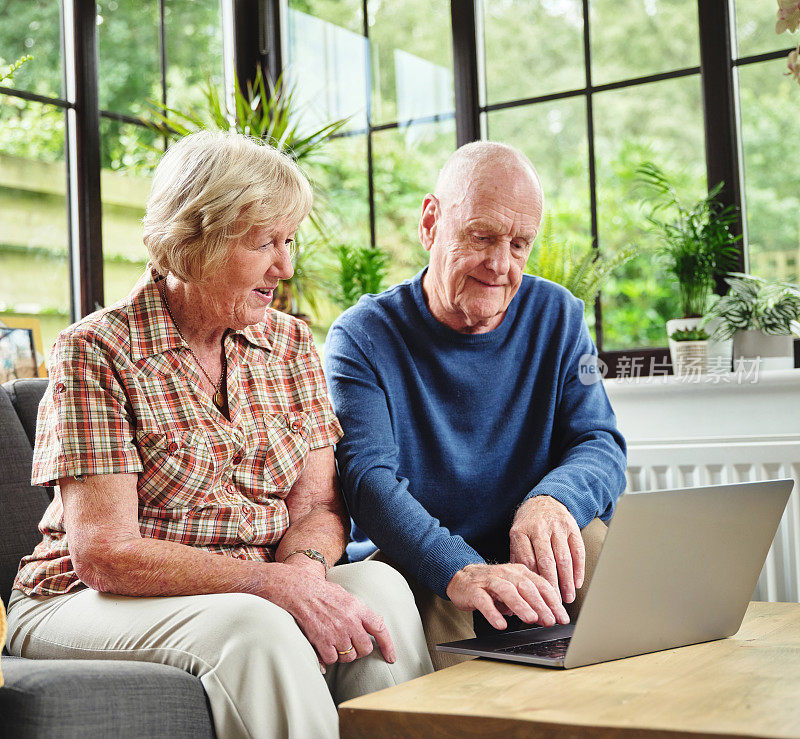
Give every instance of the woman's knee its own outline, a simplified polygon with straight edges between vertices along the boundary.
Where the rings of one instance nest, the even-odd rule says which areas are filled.
[[[303,649],[310,646],[292,616],[278,606],[258,596],[242,593],[230,593],[211,599],[193,625],[201,642],[205,637],[218,644],[220,654],[251,655],[259,653],[266,657],[277,656],[287,651]]]
[[[388,612],[392,608],[398,609],[411,608],[416,609],[413,595],[404,576],[391,566],[380,561],[371,560],[338,567],[331,571],[331,578],[347,590],[373,608]]]

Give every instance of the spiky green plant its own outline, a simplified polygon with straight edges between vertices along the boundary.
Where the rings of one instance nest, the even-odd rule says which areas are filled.
[[[533,249],[526,267],[526,272],[542,277],[562,285],[585,303],[588,308],[592,306],[599,291],[614,271],[629,260],[637,253],[633,247],[623,249],[611,256],[602,255],[590,246],[582,249],[569,247],[565,242],[554,239],[552,228],[552,219],[548,213],[545,217],[541,235]]]
[[[730,289],[727,294],[719,299],[707,314],[706,321],[716,318],[720,318],[720,324],[713,337],[719,339],[729,339],[739,330],[759,330],[768,335],[788,335],[794,332],[800,337],[800,288],[789,283],[768,281],[757,276],[740,273],[732,273],[725,280]]]
[[[150,116],[141,119],[147,126],[170,139],[176,139],[201,130],[234,131],[266,141],[301,164],[311,161],[324,147],[330,138],[344,126],[349,119],[338,119],[308,133],[301,125],[302,111],[297,102],[295,88],[280,77],[274,82],[264,76],[259,67],[253,80],[243,90],[237,79],[234,94],[233,111],[229,112],[216,87],[209,80],[203,90],[204,107],[201,111],[190,107],[184,110],[168,107],[164,109],[155,101],[149,101]],[[298,313],[305,307],[316,313],[320,302],[332,287],[325,277],[331,267],[330,244],[323,214],[318,204],[324,201],[324,193],[318,192],[314,208],[309,217],[316,233],[314,237],[296,240],[295,275],[283,282],[276,303],[289,312]]]
[[[362,295],[380,292],[387,274],[387,266],[388,256],[378,248],[360,247],[352,247],[341,245],[337,248],[340,265],[337,301],[343,308],[347,308],[355,304]]]
[[[669,339],[676,342],[699,341],[707,341],[711,336],[703,329],[698,328],[696,329],[678,329],[669,335]]]
[[[722,207],[717,198],[724,184],[720,182],[703,198],[688,206],[683,203],[666,174],[653,162],[646,162],[637,169],[639,180],[650,192],[644,201],[652,204],[647,220],[663,239],[659,252],[667,268],[678,284],[681,309],[685,317],[700,317],[706,312],[717,278],[722,277],[736,267],[738,255],[736,245],[742,235],[734,235],[732,230],[738,219],[736,208],[732,206]],[[664,220],[656,215],[665,211],[671,211],[672,217]]]

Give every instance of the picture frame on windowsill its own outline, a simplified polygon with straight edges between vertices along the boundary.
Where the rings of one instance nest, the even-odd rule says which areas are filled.
[[[0,314],[0,384],[15,379],[38,377],[46,377],[47,373],[45,365],[41,331],[39,320],[35,318]]]

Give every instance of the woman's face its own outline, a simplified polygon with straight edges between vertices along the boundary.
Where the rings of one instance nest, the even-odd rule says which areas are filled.
[[[214,317],[228,327],[239,330],[264,320],[265,313],[272,300],[279,281],[293,276],[291,252],[297,225],[284,223],[265,227],[257,226],[232,243],[225,262],[216,275],[203,284],[204,297],[213,307]]]

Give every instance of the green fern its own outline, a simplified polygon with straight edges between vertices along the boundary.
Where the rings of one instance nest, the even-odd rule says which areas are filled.
[[[545,219],[541,234],[528,261],[526,272],[542,277],[565,287],[588,306],[592,305],[599,291],[615,270],[635,256],[636,250],[632,247],[626,248],[611,256],[600,255],[594,248],[574,249],[562,241],[556,240],[553,235],[552,220],[548,213]]]
[[[33,55],[27,55],[18,59],[8,66],[5,71],[0,71],[0,83],[13,81],[15,72],[22,66],[33,59]]]

